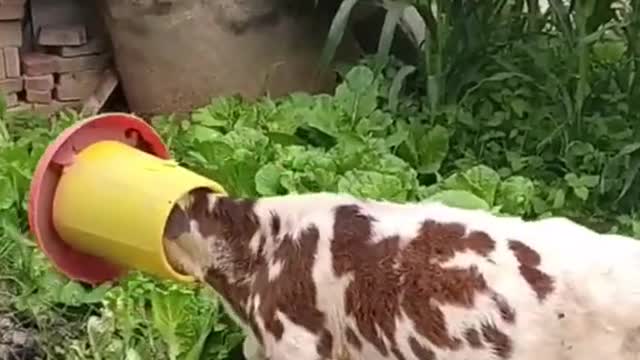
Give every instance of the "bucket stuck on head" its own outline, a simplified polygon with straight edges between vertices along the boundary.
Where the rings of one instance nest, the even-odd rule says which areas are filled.
[[[168,151],[152,128],[142,120],[127,114],[104,114],[79,123],[66,131],[50,146],[40,160],[32,181],[29,208],[30,227],[43,251],[60,271],[72,279],[95,284],[115,280],[132,268],[158,277],[184,281],[194,281],[192,277],[179,273],[168,263],[163,244],[163,234],[171,211],[180,198],[193,189],[206,188],[215,193],[224,193],[224,189],[213,181],[179,166],[171,160]]]

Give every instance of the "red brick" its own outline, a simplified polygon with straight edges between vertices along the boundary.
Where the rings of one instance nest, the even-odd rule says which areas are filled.
[[[87,44],[87,36],[86,27],[83,25],[49,25],[41,27],[38,36],[38,44],[45,46],[77,46]]]
[[[20,77],[21,74],[19,49],[15,47],[3,48],[5,73],[8,78]]]
[[[25,4],[0,4],[0,20],[19,20],[24,18],[25,12]]]
[[[57,72],[63,73],[83,71],[86,70],[105,70],[110,64],[111,58],[111,54],[101,54],[97,55],[91,55],[67,58],[59,57],[56,58],[57,66]]]
[[[23,41],[22,28],[22,22],[19,20],[15,21],[0,21],[0,47],[18,47],[22,46]]]
[[[25,74],[30,76],[51,74],[57,72],[58,67],[57,58],[55,55],[51,55],[42,53],[37,53],[29,53],[22,55],[21,60],[22,67]]]
[[[53,101],[52,93],[49,89],[49,91],[27,90],[26,93],[26,100],[31,103],[49,104]]]
[[[107,40],[102,37],[89,39],[86,44],[78,46],[68,46],[56,47],[56,53],[64,57],[74,57],[86,55],[97,54],[107,51],[109,47]]]
[[[52,74],[42,75],[32,76],[24,75],[24,86],[26,90],[45,91],[51,91],[54,87],[54,77]]]
[[[0,80],[0,91],[4,92],[5,94],[10,93],[14,93],[19,92],[23,90],[23,82],[22,78],[10,78],[6,79]]]

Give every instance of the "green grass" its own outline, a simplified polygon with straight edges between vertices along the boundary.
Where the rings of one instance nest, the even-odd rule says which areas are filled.
[[[399,63],[388,51],[389,32],[398,10],[392,11],[381,38],[380,52],[354,67],[341,67],[342,81],[334,94],[313,96],[301,94],[249,103],[233,97],[219,99],[194,111],[188,118],[160,117],[152,120],[181,165],[217,180],[231,193],[243,197],[319,191],[341,191],[365,197],[403,201],[438,199],[457,206],[480,208],[530,219],[564,215],[598,230],[640,237],[638,209],[640,158],[640,21],[639,0],[632,0],[627,11],[608,11],[612,1],[578,0],[569,6],[554,0],[546,12],[525,7],[535,1],[475,2],[451,1],[412,2],[426,19],[430,34],[414,64]],[[51,126],[33,114],[9,114],[0,107],[0,318],[10,318],[16,329],[34,332],[45,357],[53,359],[226,359],[243,338],[211,290],[158,281],[136,273],[121,282],[93,289],[68,280],[54,271],[27,234],[26,201],[31,172],[47,144],[63,129],[78,119],[71,113],[59,114]],[[344,6],[328,42],[338,40],[350,6]]]

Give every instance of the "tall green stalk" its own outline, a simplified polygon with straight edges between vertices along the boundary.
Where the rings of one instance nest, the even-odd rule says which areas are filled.
[[[578,67],[577,79],[575,93],[574,124],[578,136],[581,135],[583,127],[583,110],[584,102],[588,94],[588,80],[590,64],[590,59],[589,46],[587,42],[587,22],[593,11],[595,0],[578,0],[576,4],[576,22],[577,32],[576,51]]]
[[[628,55],[632,58],[633,68],[633,72],[631,84],[629,90],[629,100],[630,110],[636,112],[640,111],[640,0],[631,0],[631,11],[629,24],[625,27],[625,33],[628,44]]]

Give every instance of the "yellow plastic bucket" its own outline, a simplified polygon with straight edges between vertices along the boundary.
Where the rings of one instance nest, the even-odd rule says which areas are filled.
[[[162,242],[163,231],[171,208],[179,198],[194,188],[207,187],[216,192],[225,191],[217,183],[183,168],[170,160],[163,160],[116,141],[101,141],[88,147],[76,155],[73,164],[66,168],[60,179],[53,203],[53,223],[59,235],[75,249],[100,256],[124,267],[133,268],[162,277],[185,281],[192,280],[173,270],[167,261]]]
[[[220,194],[226,192],[218,183],[177,165],[169,156],[167,149],[150,126],[140,119],[128,114],[113,113],[92,118],[71,127],[51,144],[40,160],[32,181],[29,204],[29,224],[41,248],[59,270],[72,279],[95,284],[116,280],[129,270],[134,269],[163,278],[186,282],[195,281],[192,277],[180,274],[169,265],[163,246],[163,233],[171,208],[183,195],[196,188],[207,187]]]

